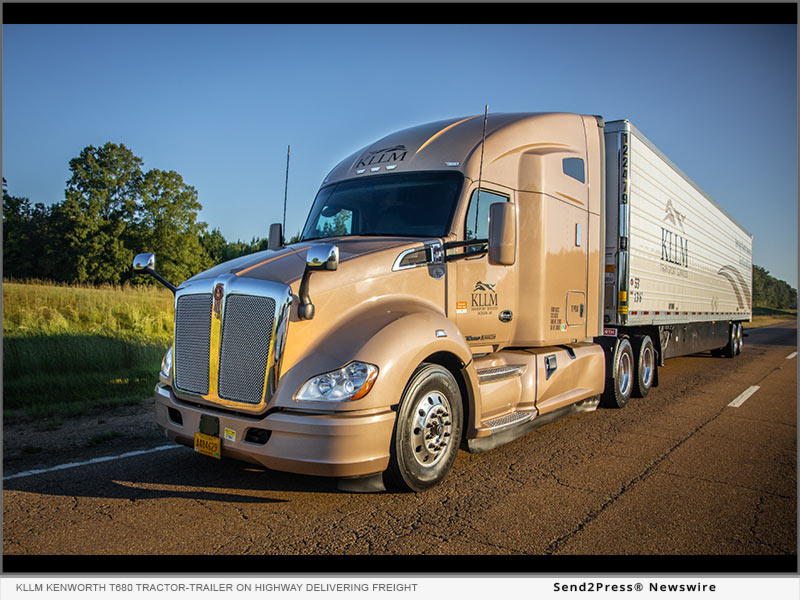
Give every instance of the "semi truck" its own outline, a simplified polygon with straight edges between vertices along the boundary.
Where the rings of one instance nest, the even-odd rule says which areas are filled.
[[[742,323],[751,318],[752,237],[627,120],[606,122],[599,116],[564,113],[481,114],[429,123],[389,134],[340,161],[323,180],[298,241],[284,246],[279,224],[270,227],[270,249],[224,262],[175,286],[158,275],[152,253],[136,256],[133,269],[156,276],[175,293],[174,343],[164,358],[155,392],[155,418],[169,438],[214,458],[228,457],[294,473],[338,478],[339,488],[354,491],[397,489],[419,492],[441,483],[460,450],[484,452],[566,415],[603,407],[620,408],[658,385],[659,369],[667,358],[706,351],[732,359],[743,351]]]

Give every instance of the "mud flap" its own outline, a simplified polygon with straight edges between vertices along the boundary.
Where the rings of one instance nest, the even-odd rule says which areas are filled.
[[[341,491],[357,493],[370,493],[385,492],[386,490],[383,479],[383,472],[360,477],[342,478],[338,480],[337,488]]]

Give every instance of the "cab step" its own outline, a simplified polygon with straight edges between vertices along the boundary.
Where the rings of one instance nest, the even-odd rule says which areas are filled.
[[[536,413],[533,411],[526,412],[515,412],[483,422],[483,427],[490,429],[493,433],[501,429],[529,421],[535,417]]]
[[[477,438],[467,439],[467,450],[471,453],[481,453],[506,443],[510,442],[539,427],[553,422],[572,413],[594,411],[598,406],[601,396],[592,396],[537,417],[535,412],[522,413],[518,412],[485,422],[484,426],[497,421],[499,426],[492,428],[489,436]],[[518,418],[520,420],[511,420],[506,424],[500,424],[499,422],[510,417]],[[517,416],[525,414],[525,420]]]
[[[505,365],[480,369],[477,370],[480,384],[484,384],[520,376],[527,366],[523,364],[516,364],[514,365]]]

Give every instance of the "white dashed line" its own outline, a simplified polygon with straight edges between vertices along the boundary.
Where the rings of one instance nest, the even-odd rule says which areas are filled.
[[[789,359],[795,358],[797,355],[797,351],[793,352],[785,358],[788,360]]]
[[[95,464],[135,456],[183,447],[176,444],[172,444],[146,450],[134,451],[115,456],[110,456],[97,458],[81,462],[68,463],[48,468],[27,471],[3,477],[3,481],[34,475],[42,474],[54,471]]]
[[[746,390],[730,403],[727,405],[730,407],[739,407],[749,398],[760,389],[760,386],[755,385],[750,387]]]

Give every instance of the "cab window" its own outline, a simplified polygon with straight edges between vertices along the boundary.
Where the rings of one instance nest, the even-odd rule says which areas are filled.
[[[510,198],[500,194],[481,189],[479,198],[477,189],[473,192],[468,209],[465,223],[464,240],[466,241],[475,239],[484,240],[488,240],[489,212],[489,207],[492,203],[501,202],[507,202]]]
[[[585,176],[584,163],[583,159],[571,157],[572,158],[564,158],[562,162],[562,169],[565,174],[585,184]]]
[[[353,211],[333,205],[323,208],[318,223],[318,230],[322,238],[351,235],[353,228]]]

